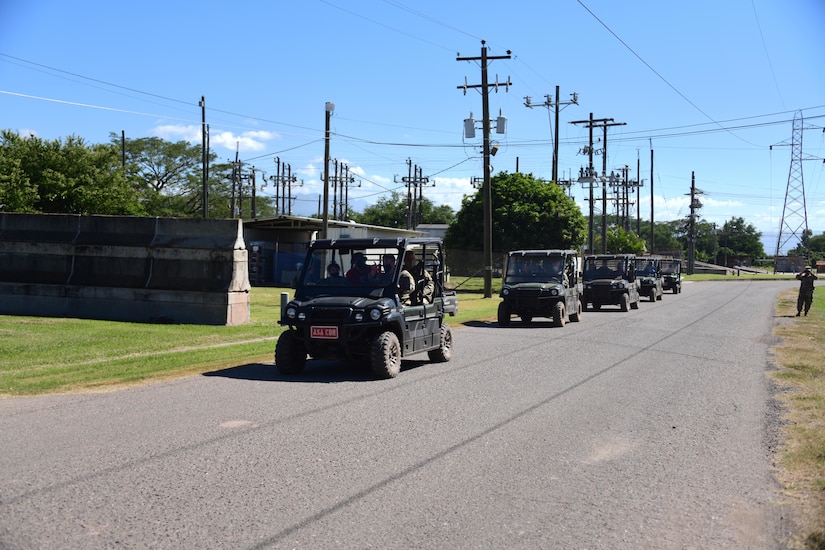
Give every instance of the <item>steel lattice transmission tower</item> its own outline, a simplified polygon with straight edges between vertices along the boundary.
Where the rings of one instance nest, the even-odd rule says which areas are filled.
[[[783,210],[775,256],[780,256],[785,246],[791,239],[796,238],[801,242],[803,237],[808,231],[808,227],[803,172],[802,165],[803,157],[802,148],[803,126],[803,118],[801,110],[794,116],[791,146],[792,150],[789,174]]]

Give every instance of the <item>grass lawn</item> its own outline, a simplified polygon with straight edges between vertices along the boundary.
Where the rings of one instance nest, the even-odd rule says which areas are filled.
[[[236,327],[131,323],[80,319],[0,316],[0,397],[112,389],[145,381],[171,378],[250,363],[272,361],[276,339],[283,329],[278,323],[280,316],[280,294],[292,290],[284,288],[254,287],[251,292],[251,323]],[[468,320],[495,318],[499,298],[484,299],[478,288],[483,288],[483,282],[468,281],[459,297],[459,315],[447,318],[449,324],[456,328]]]
[[[771,374],[784,390],[778,397],[785,409],[784,442],[778,461],[779,468],[777,476],[791,502],[805,512],[799,520],[801,537],[794,542],[793,548],[817,549],[825,550],[825,291],[820,284],[808,316],[796,317],[797,288],[781,293],[776,305],[776,316],[784,321],[776,327],[775,332],[782,340],[774,349],[778,370]]]

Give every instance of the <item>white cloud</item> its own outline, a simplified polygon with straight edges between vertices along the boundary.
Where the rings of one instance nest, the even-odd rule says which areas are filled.
[[[243,132],[237,135],[229,131],[218,131],[210,130],[209,140],[210,148],[221,147],[234,151],[237,149],[241,152],[256,152],[265,150],[268,142],[278,138],[279,134],[272,132],[259,130]],[[198,125],[161,125],[154,128],[153,134],[163,139],[171,141],[187,141],[194,144],[202,142],[202,128]]]
[[[436,205],[448,205],[456,212],[460,211],[462,204],[462,199],[468,195],[474,195],[476,191],[469,178],[448,178],[436,177],[434,180],[435,185],[424,189],[424,195]]]
[[[202,139],[201,127],[189,125],[161,125],[154,128],[152,133],[157,137],[170,141],[179,141],[183,140],[193,143],[200,143]]]

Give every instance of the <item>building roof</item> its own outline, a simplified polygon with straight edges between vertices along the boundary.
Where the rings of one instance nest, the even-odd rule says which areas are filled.
[[[244,221],[244,227],[248,227],[258,229],[292,229],[297,230],[320,231],[323,227],[323,220],[319,218],[304,217],[287,215],[283,215],[274,217],[250,220]],[[327,223],[328,228],[372,228],[379,230],[383,233],[392,233],[396,232],[401,236],[417,236],[422,233],[419,231],[391,228],[358,223],[350,221],[334,220],[330,219]]]

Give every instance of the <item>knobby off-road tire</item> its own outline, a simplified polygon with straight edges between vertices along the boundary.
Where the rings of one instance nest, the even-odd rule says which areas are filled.
[[[559,301],[554,304],[552,313],[552,317],[554,326],[559,327],[564,327],[566,319],[564,302]]]
[[[582,302],[579,300],[577,300],[577,307],[575,312],[569,314],[569,318],[571,322],[580,322],[581,316],[583,309]]]
[[[440,339],[438,348],[428,351],[429,359],[433,362],[446,362],[451,359],[453,342],[450,328],[448,324],[442,323],[440,331]]]
[[[401,347],[398,339],[395,333],[391,331],[386,331],[381,333],[371,341],[370,348],[370,363],[373,373],[380,378],[394,378],[400,373],[401,365]]]
[[[289,330],[282,333],[277,342],[275,352],[275,365],[277,369],[281,374],[288,375],[298,374],[302,372],[306,363],[307,355],[302,342],[297,338]]]
[[[655,302],[656,300],[656,292],[655,288],[650,291],[649,300],[651,302]]]
[[[639,309],[640,302],[641,298],[637,295],[637,300],[633,302],[630,302],[630,309],[635,309],[633,310]]]
[[[499,326],[504,327],[509,326],[510,322],[510,312],[505,302],[501,302],[498,307],[497,320]]]

